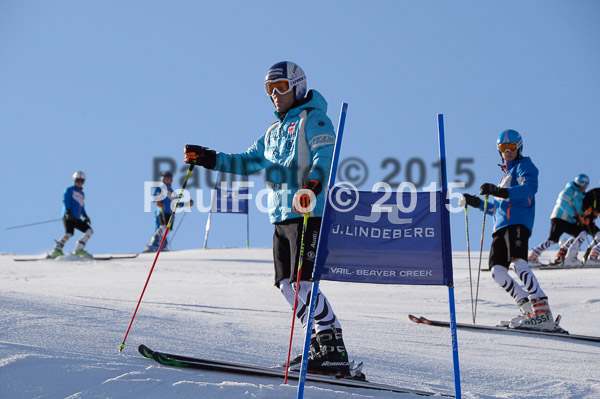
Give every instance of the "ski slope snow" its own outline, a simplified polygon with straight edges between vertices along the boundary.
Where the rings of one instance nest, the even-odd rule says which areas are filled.
[[[161,253],[122,354],[118,352],[155,255],[145,253],[134,259],[99,261],[64,259],[16,263],[12,254],[0,254],[0,398],[296,398],[296,382],[284,386],[283,380],[164,367],[138,355],[137,346],[144,343],[156,350],[220,360],[272,365],[285,361],[292,313],[273,283],[271,250],[225,248]],[[321,281],[321,286],[342,322],[346,345],[352,359],[365,361],[364,371],[370,381],[447,394],[454,393],[450,330],[414,324],[406,316],[411,313],[439,320],[448,320],[447,287],[371,285]],[[523,336],[507,333],[458,330],[458,340],[463,398],[496,398],[600,398],[600,344],[569,341],[565,339]],[[600,336],[600,269],[540,270],[535,272],[549,297],[554,314],[562,314],[562,326],[573,333]],[[476,323],[493,324],[516,315],[517,308],[508,295],[494,283],[489,272],[481,272]],[[472,323],[469,269],[466,252],[454,253],[456,310],[458,322]],[[322,399],[367,398],[417,398],[417,396],[313,384],[306,386],[305,397]],[[296,322],[294,351],[300,351],[303,333]],[[473,281],[477,281],[478,254],[472,255]]]

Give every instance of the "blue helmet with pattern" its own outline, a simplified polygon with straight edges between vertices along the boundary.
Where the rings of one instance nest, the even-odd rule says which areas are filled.
[[[574,182],[576,185],[582,189],[582,191],[585,191],[589,185],[589,177],[585,174],[580,174],[575,177]]]
[[[512,143],[516,144],[516,150],[518,151],[518,155],[522,155],[523,143],[522,136],[516,130],[510,129],[502,131],[498,137],[497,142],[497,146],[498,150],[502,153],[500,147],[505,146]]]
[[[282,61],[271,66],[267,72],[265,79],[265,86],[268,94],[272,94],[270,92],[268,83],[272,82],[276,82],[280,80],[287,80],[289,85],[284,93],[280,88],[275,89],[281,94],[288,92],[295,88],[295,99],[298,100],[304,98],[307,92],[307,78],[300,66],[290,61]]]

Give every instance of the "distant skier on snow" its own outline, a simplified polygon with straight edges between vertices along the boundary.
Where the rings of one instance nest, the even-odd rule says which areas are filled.
[[[534,223],[535,209],[535,195],[538,189],[538,170],[529,157],[523,157],[523,139],[517,131],[509,129],[501,132],[497,140],[497,148],[504,163],[502,167],[505,175],[498,186],[487,182],[480,186],[480,195],[489,195],[487,212],[494,216],[494,229],[489,258],[489,263],[493,279],[514,298],[522,313],[509,321],[509,327],[542,330],[555,330],[559,328],[554,321],[549,305],[547,296],[540,286],[527,261],[528,244]],[[483,210],[484,202],[477,196],[463,194],[467,205]],[[511,264],[524,285],[524,289],[509,275],[508,271]]]
[[[63,250],[64,245],[73,236],[75,228],[85,234],[77,242],[73,254],[80,257],[88,258],[92,256],[84,249],[87,242],[94,232],[90,226],[91,221],[84,207],[84,198],[83,187],[86,177],[83,171],[77,171],[72,176],[74,184],[63,191],[63,207],[62,216],[65,230],[65,234],[60,240],[56,241],[56,245],[49,255],[52,259],[64,255]]]
[[[153,188],[152,192],[152,196],[156,198],[164,195],[163,199],[155,201],[156,209],[154,214],[155,218],[155,229],[149,244],[146,245],[144,252],[157,252],[160,245],[164,234],[167,228],[168,223],[172,215],[172,209],[173,191],[172,187],[173,175],[170,171],[166,171],[161,174],[162,178],[162,185],[158,187]],[[194,201],[190,200],[188,205],[183,202],[179,202],[179,207],[192,206],[194,205]],[[168,238],[165,238],[163,246],[163,251],[166,250],[168,243]]]
[[[551,227],[548,239],[532,249],[528,258],[530,264],[535,265],[540,265],[539,257],[545,250],[558,243],[561,235],[564,233],[568,234],[574,238],[566,250],[560,251],[554,263],[560,263],[561,259],[563,265],[579,265],[582,263],[577,258],[580,246],[584,241],[587,235],[586,229],[583,227],[585,222],[582,213],[582,203],[585,192],[589,184],[589,177],[584,174],[580,174],[575,177],[573,181],[567,183],[564,189],[559,194],[555,206],[551,215]]]
[[[296,315],[306,328],[308,319],[310,294],[312,285],[309,281],[313,273],[314,260],[324,204],[323,184],[327,182],[335,143],[335,133],[331,120],[326,116],[327,103],[317,90],[307,91],[306,76],[301,68],[293,62],[284,61],[275,64],[268,70],[265,80],[265,89],[276,109],[275,114],[276,120],[267,130],[246,152],[234,154],[223,153],[195,145],[186,145],[185,150],[185,162],[198,164],[206,168],[234,174],[247,175],[266,169],[270,221],[274,225],[273,252],[275,271],[275,284],[293,308],[303,225],[302,208],[312,209],[304,237],[305,247]],[[341,326],[325,295],[319,289],[315,314],[315,325],[316,333],[311,341],[311,354],[308,360],[308,371],[313,372],[346,376],[350,374],[348,357],[342,336]],[[290,364],[299,365],[302,356],[297,356]]]

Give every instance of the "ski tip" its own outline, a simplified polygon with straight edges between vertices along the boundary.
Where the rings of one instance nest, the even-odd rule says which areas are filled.
[[[410,320],[414,322],[420,324],[418,323],[422,323],[421,318],[413,315],[411,314],[408,315],[408,316]]]
[[[143,356],[148,358],[152,358],[154,353],[155,352],[148,347],[143,344],[142,344],[138,346],[138,352]]]

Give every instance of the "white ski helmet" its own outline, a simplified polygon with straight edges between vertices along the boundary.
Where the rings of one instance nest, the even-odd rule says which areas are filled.
[[[72,177],[74,181],[78,179],[86,180],[86,176],[84,172],[82,171],[77,171],[75,172],[74,173]]]
[[[589,178],[587,175],[583,174],[578,174],[574,179],[574,183],[578,186],[584,191],[586,190],[589,185]]]
[[[269,83],[274,83],[279,80],[286,80],[290,83],[286,88],[282,89],[278,88],[275,89],[281,94],[285,94],[292,90],[295,87],[296,88],[295,99],[299,100],[304,98],[307,92],[307,78],[300,66],[290,61],[282,61],[271,66],[267,72],[265,79],[265,87],[267,94],[272,95],[273,89],[269,90],[270,86]]]

